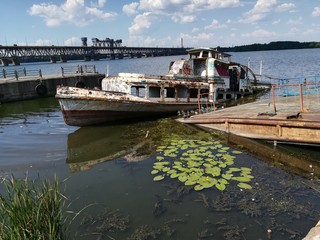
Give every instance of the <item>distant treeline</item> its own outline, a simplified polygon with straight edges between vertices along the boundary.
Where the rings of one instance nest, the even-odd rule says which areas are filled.
[[[272,42],[265,44],[255,44],[239,46],[231,47],[217,47],[218,51],[227,52],[234,52],[255,51],[276,50],[296,49],[313,48],[320,48],[320,42],[308,42],[288,41],[275,41],[277,42]]]

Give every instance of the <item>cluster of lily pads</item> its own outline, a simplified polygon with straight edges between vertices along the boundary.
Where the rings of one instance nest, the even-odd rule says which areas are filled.
[[[155,181],[160,181],[167,177],[178,180],[188,186],[194,186],[194,189],[198,191],[207,188],[215,187],[220,190],[224,190],[230,181],[237,181],[238,187],[245,189],[250,189],[253,187],[248,183],[252,180],[251,169],[246,167],[230,167],[234,164],[235,154],[241,154],[241,151],[231,151],[229,147],[223,146],[219,141],[187,140],[173,140],[167,145],[158,147],[157,150],[158,154],[152,170],[151,174],[155,175],[153,179]]]

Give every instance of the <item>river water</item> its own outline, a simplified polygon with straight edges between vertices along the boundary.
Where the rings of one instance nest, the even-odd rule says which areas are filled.
[[[301,239],[318,222],[320,214],[319,147],[279,145],[275,148],[269,143],[227,136],[218,132],[207,133],[202,130],[176,123],[173,118],[168,118],[123,124],[86,127],[81,128],[68,126],[64,123],[57,101],[53,98],[46,98],[14,103],[0,104],[0,176],[31,177],[51,178],[55,175],[64,180],[65,194],[71,203],[68,211],[81,212],[68,227],[69,239]],[[250,58],[250,65],[256,73],[260,70],[260,61],[262,61],[263,74],[274,77],[291,78],[300,75],[308,75],[319,74],[320,48],[310,50],[297,50],[233,53],[233,60],[246,64]],[[152,174],[152,170],[157,170],[158,162],[165,161],[172,171],[177,160],[184,161],[186,156],[207,163],[214,162],[225,175],[233,171],[249,171],[250,177],[243,182],[250,185],[253,189],[239,188],[239,181],[234,178],[225,177],[224,190],[213,187],[199,191],[194,190],[194,185],[186,186],[180,178],[171,178],[164,169],[159,169],[162,174]],[[95,62],[70,62],[62,64],[52,64],[42,63],[21,65],[29,69],[41,69],[44,74],[59,73],[61,66],[83,64],[94,64],[99,72],[113,75],[119,72],[133,72],[153,74],[165,74],[170,61],[184,56],[165,57],[115,60],[102,60]],[[201,166],[191,168],[193,172],[206,169]],[[164,180],[154,181],[156,176],[165,176]],[[224,159],[228,164],[223,165]],[[201,156],[200,151],[205,150]]]

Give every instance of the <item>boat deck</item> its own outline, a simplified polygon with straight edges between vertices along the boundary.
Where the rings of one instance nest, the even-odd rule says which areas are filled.
[[[320,144],[320,95],[306,95],[303,100],[299,96],[281,97],[279,96],[272,99],[267,99],[247,104],[227,108],[204,114],[195,115],[189,118],[178,119],[179,122],[192,124],[196,124],[202,127],[210,129],[218,130],[249,138],[262,139],[277,141],[291,142],[311,144]]]

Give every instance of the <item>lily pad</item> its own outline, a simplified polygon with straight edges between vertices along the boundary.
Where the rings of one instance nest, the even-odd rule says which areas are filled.
[[[159,162],[155,162],[154,165],[169,165],[170,163],[166,161],[163,161]]]
[[[159,175],[155,177],[152,179],[155,181],[160,181],[164,179],[164,176],[163,175]]]
[[[175,178],[179,177],[179,174],[177,173],[172,173],[170,176],[170,178]]]
[[[179,180],[179,181],[183,182],[187,181],[188,177],[188,175],[184,173],[182,174],[180,174],[178,178]]]
[[[198,182],[196,180],[188,179],[189,180],[185,181],[185,185],[187,186],[194,185]]]
[[[251,185],[250,185],[246,183],[240,182],[242,183],[238,183],[237,186],[243,189],[252,189]]]
[[[226,187],[225,184],[221,183],[216,183],[215,185],[217,189],[221,191],[225,190]]]
[[[203,190],[205,188],[203,186],[199,185],[195,185],[194,190],[199,191]]]
[[[231,179],[233,175],[231,174],[229,174],[225,173],[227,174],[222,174],[222,177],[225,179],[230,180]]]
[[[167,171],[167,174],[172,175],[170,174],[176,173],[178,172],[174,169],[171,169]]]
[[[159,170],[161,170],[165,167],[162,165],[154,165],[153,168]]]
[[[152,169],[151,174],[154,174],[152,175],[159,173],[159,170],[153,170]]]
[[[157,156],[156,159],[159,161],[161,161],[165,158],[161,156]]]
[[[233,177],[232,180],[235,180],[241,182],[250,182],[251,180],[251,178],[246,176],[240,176],[238,177]]]
[[[234,154],[241,154],[243,152],[235,150],[231,152]]]

